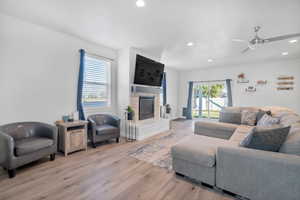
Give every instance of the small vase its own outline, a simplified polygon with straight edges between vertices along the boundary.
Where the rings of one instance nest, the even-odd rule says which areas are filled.
[[[171,113],[171,107],[170,106],[166,106],[166,113],[169,114]]]
[[[133,112],[128,112],[127,115],[127,119],[129,120],[133,120],[134,114]]]

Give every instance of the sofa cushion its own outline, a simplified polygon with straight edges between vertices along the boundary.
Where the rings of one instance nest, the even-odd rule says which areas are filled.
[[[282,145],[279,151],[279,152],[283,153],[292,154],[300,156],[300,123],[296,123],[291,126],[291,129],[285,141]]]
[[[222,146],[231,145],[229,144],[231,143],[226,140],[215,138],[198,135],[193,135],[195,136],[191,136],[172,147],[171,151],[172,153],[172,157],[173,157],[193,163],[206,167],[214,167],[216,163],[216,150],[218,146]]]
[[[244,146],[243,147],[255,149],[269,151],[277,152],[279,151],[281,146],[284,142],[289,132],[290,128],[291,127],[284,127],[277,125],[278,126],[268,127],[257,127],[253,128],[249,134],[241,141],[240,146]]]
[[[15,154],[16,156],[20,156],[32,153],[37,151],[41,149],[49,147],[53,145],[53,140],[51,139],[39,137],[28,137],[30,138],[18,139],[20,140],[15,140]]]
[[[272,126],[278,124],[279,124],[279,120],[281,119],[274,117],[270,116],[267,114],[266,114],[257,122],[257,126],[261,127],[265,127]]]
[[[284,115],[280,117],[280,124],[285,125],[283,126],[288,126],[293,124],[298,123],[300,122],[300,116],[296,114],[292,113],[290,113],[285,115]]]
[[[257,113],[258,113],[257,111],[245,110],[243,110],[241,116],[241,124],[245,125],[254,126],[256,122]]]
[[[270,116],[272,115],[271,111],[269,111],[259,110],[256,116],[256,125],[258,121],[266,114]]]
[[[223,139],[229,139],[232,135],[238,126],[239,125],[234,124],[218,122],[203,121],[199,121],[195,123],[195,134],[200,135],[208,136],[211,137],[215,137]]]
[[[119,129],[116,127],[109,125],[102,125],[100,126],[96,126],[96,134],[98,135],[111,134],[118,133]]]
[[[247,135],[247,134],[251,132],[254,127],[252,126],[240,125],[235,131],[231,137],[229,141],[235,143],[239,144]]]
[[[241,114],[240,110],[231,110],[225,109],[227,110],[222,110],[220,113],[219,120],[220,122],[236,124],[241,124]]]

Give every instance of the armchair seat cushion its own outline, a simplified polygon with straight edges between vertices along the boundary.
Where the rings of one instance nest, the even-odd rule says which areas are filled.
[[[51,139],[40,137],[28,137],[30,138],[18,139],[20,140],[15,140],[15,154],[16,156],[20,156],[32,153],[37,151],[41,149],[49,147],[53,145],[53,140]]]
[[[96,127],[96,134],[100,136],[102,135],[111,134],[118,134],[119,132],[119,128],[113,126],[106,124],[108,125],[101,125]]]

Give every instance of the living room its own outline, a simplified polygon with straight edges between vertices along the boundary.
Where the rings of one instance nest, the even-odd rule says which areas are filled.
[[[299,87],[300,63],[300,1],[263,0],[259,2],[234,0],[227,2],[217,0],[167,1],[150,0],[74,1],[0,0],[0,86],[2,91],[0,125],[0,199],[215,199],[219,200],[242,199],[260,200],[265,199],[300,199],[300,91]]]

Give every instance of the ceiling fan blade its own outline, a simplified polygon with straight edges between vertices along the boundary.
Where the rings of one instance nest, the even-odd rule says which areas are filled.
[[[271,42],[283,40],[296,37],[300,37],[300,33],[294,33],[296,34],[291,34],[279,36],[270,38],[264,39],[264,42]]]
[[[241,53],[245,53],[251,49],[248,47],[241,52]]]
[[[232,42],[238,42],[249,43],[245,40],[239,39],[232,39]]]

